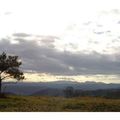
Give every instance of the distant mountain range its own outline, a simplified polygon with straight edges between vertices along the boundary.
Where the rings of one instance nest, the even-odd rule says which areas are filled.
[[[111,83],[109,84],[104,83],[100,82],[92,82],[94,81],[88,82],[90,81],[85,82],[81,82],[67,81],[56,81],[54,82],[37,82],[39,83],[33,82],[20,82],[16,83],[8,82],[4,82],[3,85],[2,90],[7,93],[9,93],[21,95],[45,95],[56,96],[63,95],[63,91],[66,87],[70,86],[74,88],[74,89],[78,89],[84,91],[91,90],[91,91],[95,90],[99,90],[114,89],[120,89],[120,84]]]

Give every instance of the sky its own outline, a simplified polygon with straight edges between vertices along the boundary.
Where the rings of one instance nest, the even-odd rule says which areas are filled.
[[[45,81],[64,80],[81,81],[79,82],[89,81],[93,81],[111,83],[120,83],[120,19],[120,15],[119,0],[0,0],[0,52],[4,51],[9,54],[13,54],[17,55],[22,59],[23,63],[22,68],[25,73],[26,77],[28,81]]]

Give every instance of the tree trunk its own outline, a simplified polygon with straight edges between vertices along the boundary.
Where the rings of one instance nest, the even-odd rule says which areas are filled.
[[[0,78],[0,95],[2,92],[2,80]]]

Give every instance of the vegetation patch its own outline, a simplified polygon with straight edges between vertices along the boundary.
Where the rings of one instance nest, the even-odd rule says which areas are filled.
[[[86,111],[91,112],[109,112],[111,111],[120,112],[120,99],[107,99],[99,97],[84,97],[68,98],[60,97],[38,96],[17,96],[13,95],[12,97],[11,95],[4,98],[0,98],[0,111],[5,112],[3,111],[10,112],[57,112],[57,111],[61,112],[65,112],[69,111],[70,112],[74,111],[78,112],[82,112]]]

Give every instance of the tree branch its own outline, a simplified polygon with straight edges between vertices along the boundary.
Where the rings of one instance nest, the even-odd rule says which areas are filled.
[[[7,75],[9,76],[6,76],[0,79],[3,80],[6,78],[12,77],[11,76],[11,75]]]

